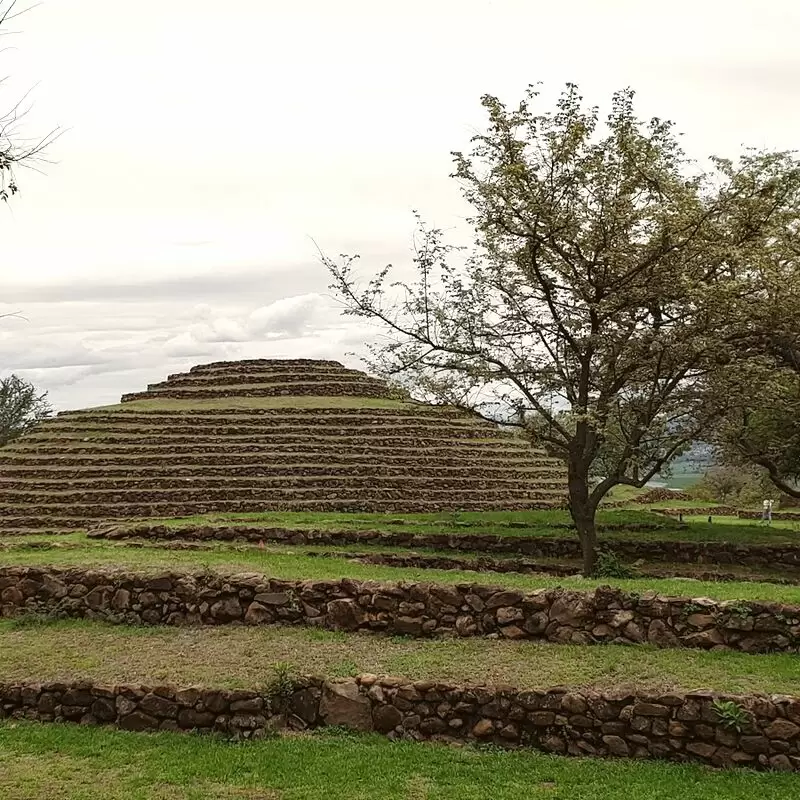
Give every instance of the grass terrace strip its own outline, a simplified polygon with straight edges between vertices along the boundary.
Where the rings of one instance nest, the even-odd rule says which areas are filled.
[[[204,684],[230,689],[252,689],[266,686],[280,670],[339,678],[365,673],[402,676],[411,680],[433,680],[461,684],[477,683],[515,686],[522,689],[543,689],[558,685],[574,690],[609,691],[623,689],[655,694],[703,690],[732,694],[798,694],[800,685],[800,663],[796,655],[775,653],[752,655],[729,651],[678,650],[610,645],[599,647],[479,638],[425,639],[406,637],[377,637],[368,633],[333,631],[317,628],[277,626],[219,626],[214,628],[112,625],[90,620],[53,620],[30,615],[0,622],[0,680],[19,682],[35,676],[37,680],[67,682],[85,679],[101,683],[143,683],[168,680],[184,685]]]
[[[430,569],[485,573],[512,573],[569,577],[581,574],[581,562],[577,559],[567,562],[548,559],[496,558],[474,553],[465,553],[455,557],[438,551],[399,553],[391,549],[374,546],[365,551],[353,552],[339,545],[301,551],[306,556],[340,558],[359,563],[426,570]],[[632,570],[632,577],[665,579],[686,578],[708,582],[713,581],[775,583],[785,585],[797,585],[800,581],[797,571],[775,567],[750,568],[740,565],[733,565],[727,570],[716,567],[669,563],[658,566],[639,564]],[[141,539],[114,540],[113,547],[130,548],[148,548],[192,551],[201,555],[205,552],[219,552],[224,548],[238,552],[251,552],[268,549],[266,544],[229,543],[175,539],[160,541]],[[12,537],[0,538],[0,551],[18,551],[81,549],[86,550],[92,546],[84,539],[76,540],[74,536],[61,534],[29,535],[22,531]],[[105,547],[102,539],[95,544],[96,548]],[[269,545],[270,550],[275,551],[274,545]]]
[[[0,569],[0,616],[11,617],[24,613],[107,620],[134,624],[211,625],[238,623],[257,625],[276,623],[313,626],[346,631],[360,630],[414,636],[497,636],[515,640],[529,639],[576,644],[631,644],[647,642],[665,648],[725,648],[747,652],[797,652],[800,647],[800,606],[757,602],[722,603],[706,598],[668,597],[652,592],[642,596],[603,585],[590,592],[548,589],[529,592],[478,584],[385,583],[347,579],[288,581],[255,574],[221,575],[211,572],[146,574],[100,569],[10,566]]]
[[[149,574],[180,568],[185,570],[212,569],[223,573],[252,572],[292,581],[337,581],[347,578],[357,581],[413,581],[443,585],[474,585],[476,574],[468,571],[401,568],[360,564],[352,561],[324,559],[306,556],[303,548],[283,546],[276,550],[269,548],[221,549],[199,552],[155,548],[123,549],[110,545],[106,548],[93,546],[25,551],[14,550],[0,551],[0,565],[96,568],[123,567]],[[511,573],[485,573],[481,582],[526,592],[542,589],[564,588],[589,593],[599,586],[610,585],[641,597],[649,597],[655,593],[688,599],[687,595],[737,603],[761,602],[800,605],[800,586],[753,582],[706,582],[681,578],[670,579],[644,578],[584,578],[575,576],[562,578]]]
[[[557,558],[580,559],[580,544],[573,531],[548,528],[527,530],[511,529],[501,533],[443,532],[416,532],[412,530],[371,530],[323,528],[309,529],[239,524],[234,520],[227,523],[217,521],[204,523],[168,524],[157,522],[123,524],[88,533],[91,538],[114,540],[137,538],[156,541],[177,540],[271,542],[344,545],[378,545],[386,547],[423,549],[527,556],[533,558]],[[685,541],[690,534],[686,529],[658,531],[659,538],[623,538],[631,532],[601,529],[601,546],[613,550],[616,556],[628,562],[644,561],[660,563],[708,565],[738,565],[750,568],[766,568],[793,572],[800,569],[800,537],[795,536],[796,543],[753,544],[727,541]],[[779,534],[765,538],[770,541],[781,538]]]
[[[793,697],[716,696],[706,693],[648,695],[640,692],[571,692],[559,687],[544,691],[522,691],[508,687],[473,686],[362,675],[355,679],[332,681],[323,678],[282,676],[279,683],[260,691],[165,685],[97,685],[83,681],[71,684],[22,682],[0,684],[0,715],[15,718],[114,726],[131,731],[158,731],[213,732],[235,740],[260,738],[269,730],[285,728],[304,731],[322,726],[344,727],[361,732],[377,731],[394,739],[433,740],[529,748],[557,754],[581,756],[654,758],[679,761],[695,760],[715,766],[739,766],[800,772],[800,699]]]
[[[434,798],[438,800],[541,800],[546,799],[603,800],[737,800],[786,800],[796,794],[796,775],[744,770],[711,770],[699,765],[663,764],[653,761],[583,759],[567,760],[526,750],[506,751],[393,742],[376,734],[354,734],[323,728],[316,733],[233,744],[210,737],[196,737],[166,732],[147,735],[90,726],[43,725],[16,720],[0,725],[0,789],[5,797],[23,800],[48,800],[55,797],[94,800],[305,800],[332,798],[339,800]]]

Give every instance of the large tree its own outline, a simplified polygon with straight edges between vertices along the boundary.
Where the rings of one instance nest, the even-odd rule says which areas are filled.
[[[724,377],[726,384],[722,388],[738,400],[715,429],[715,438],[724,460],[732,464],[753,464],[764,469],[775,486],[787,494],[800,498],[800,233],[798,216],[786,214],[783,225],[768,244],[762,269],[753,271],[749,277],[752,289],[748,306],[740,310],[741,317],[750,324],[751,334],[743,343],[747,359],[739,358]],[[711,391],[719,391],[720,387],[713,385]]]
[[[464,259],[445,243],[441,230],[421,225],[411,279],[394,280],[390,265],[362,285],[353,269],[357,256],[323,257],[347,313],[379,323],[387,337],[371,347],[370,367],[401,382],[424,397],[468,407],[487,417],[514,423],[565,463],[570,510],[582,544],[585,574],[594,570],[597,545],[595,514],[602,497],[617,484],[642,486],[725,413],[728,397],[705,391],[711,377],[736,359],[743,331],[731,309],[740,305],[748,288],[742,278],[759,260],[777,214],[797,204],[800,171],[791,154],[748,152],[735,162],[716,158],[703,170],[685,157],[671,122],[656,118],[644,122],[635,115],[632,90],[616,92],[604,121],[596,108],[586,108],[576,86],[568,84],[552,111],[535,112],[539,92],[532,86],[518,107],[509,109],[492,95],[481,100],[490,120],[487,131],[474,137],[471,153],[454,152],[456,177],[473,209],[474,250]]]
[[[52,415],[52,409],[47,399],[47,392],[41,392],[31,383],[15,375],[0,379],[0,447],[4,446],[25,433],[38,423]]]

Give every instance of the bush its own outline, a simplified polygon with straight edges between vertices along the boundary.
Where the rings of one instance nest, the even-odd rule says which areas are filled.
[[[604,550],[598,550],[596,563],[593,573],[593,577],[612,578],[632,578],[636,576],[636,571],[628,565],[622,562],[616,554],[611,550],[606,549]]]
[[[741,508],[760,504],[763,499],[776,497],[777,491],[764,472],[753,467],[716,466],[708,470],[698,483],[689,491],[695,499],[712,502],[716,502]]]

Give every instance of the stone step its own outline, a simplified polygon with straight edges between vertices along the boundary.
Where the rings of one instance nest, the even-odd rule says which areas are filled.
[[[346,464],[303,463],[231,465],[227,466],[217,464],[176,466],[170,462],[157,465],[83,465],[80,469],[81,479],[91,479],[96,476],[112,478],[116,477],[137,478],[202,476],[223,477],[318,475],[393,475],[418,474],[421,464],[406,460],[397,464],[354,463]],[[73,476],[76,471],[71,467],[26,466],[4,467],[0,470],[0,485],[7,486],[9,481],[51,480],[59,483]],[[481,466],[481,475],[491,476],[494,472],[503,477],[563,479],[563,470],[545,466],[531,465],[509,466],[507,462]],[[428,468],[435,466],[438,475],[474,477],[473,467],[457,461],[434,463],[429,460],[423,464]]]
[[[420,477],[410,476],[381,478],[336,476],[332,477],[301,476],[289,478],[284,477],[264,478],[257,483],[251,478],[246,485],[217,485],[202,480],[178,479],[175,488],[164,488],[164,484],[154,481],[143,481],[134,487],[125,480],[117,487],[101,488],[94,484],[82,484],[77,488],[12,489],[0,489],[0,502],[11,504],[51,504],[77,502],[190,502],[215,499],[228,500],[251,498],[257,502],[311,492],[356,495],[361,491],[367,496],[440,496],[449,493],[451,502],[457,505],[460,499],[467,496],[478,496],[482,499],[497,498],[511,498],[526,499],[558,494],[558,482],[502,481],[497,480],[483,481],[460,478]]]
[[[319,498],[319,492],[312,493],[313,498],[308,498],[306,493],[298,492],[287,498],[276,498],[256,504],[251,500],[181,503],[149,503],[69,505],[0,505],[0,533],[7,526],[13,529],[28,527],[32,530],[42,527],[52,528],[54,519],[69,518],[78,523],[68,528],[74,530],[105,519],[175,518],[214,513],[293,512],[419,513],[431,513],[465,511],[501,511],[546,509],[558,507],[559,503],[549,494],[540,499],[524,500],[509,496],[486,498],[473,496],[454,501],[450,494],[435,496],[429,493],[424,496],[382,494],[376,497],[374,492],[367,498],[360,496],[342,496]]]
[[[122,404],[136,400],[165,398],[180,399],[191,399],[233,397],[295,397],[302,396],[385,398],[391,397],[389,388],[377,382],[353,382],[315,382],[261,385],[257,386],[245,385],[236,387],[202,388],[165,388],[159,390],[125,394],[121,399]]]

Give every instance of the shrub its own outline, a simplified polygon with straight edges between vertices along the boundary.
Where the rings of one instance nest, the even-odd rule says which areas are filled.
[[[718,699],[712,702],[712,708],[719,721],[723,726],[740,732],[745,728],[749,721],[749,714],[744,708],[734,701],[726,701]]]
[[[617,555],[611,550],[606,549],[598,551],[594,572],[593,573],[594,577],[611,578],[631,578],[636,576],[636,570],[621,561]]]
[[[292,665],[287,662],[278,662],[273,667],[273,675],[265,687],[265,692],[271,699],[286,699],[295,691],[295,684],[294,669]]]

